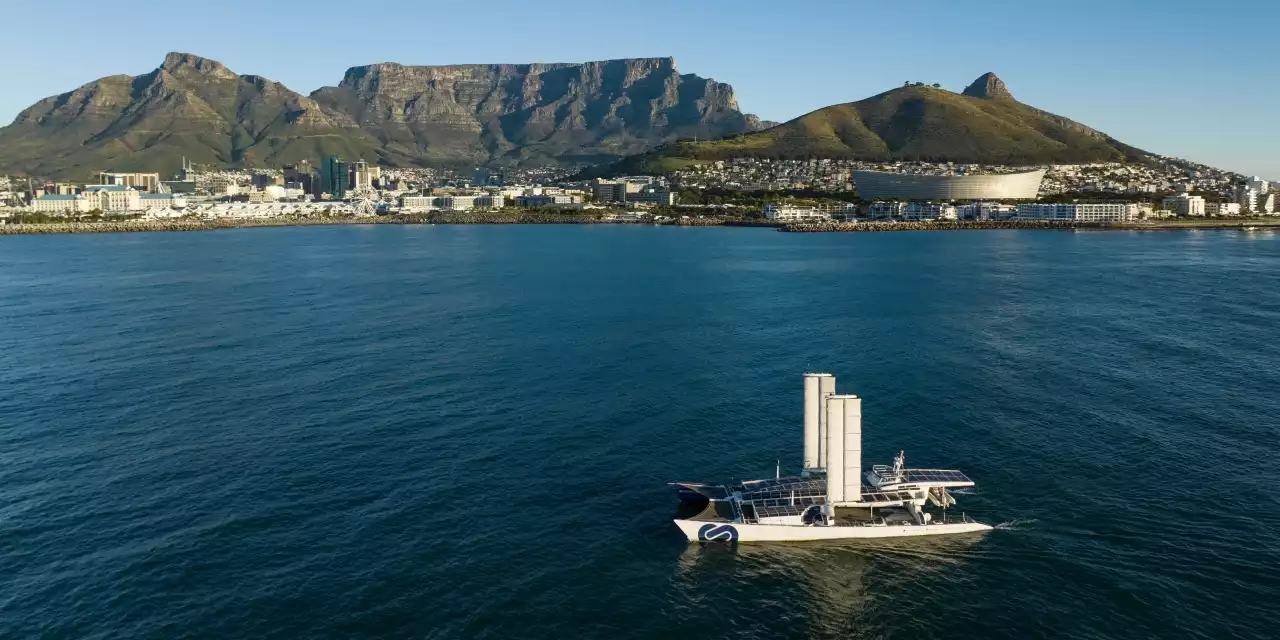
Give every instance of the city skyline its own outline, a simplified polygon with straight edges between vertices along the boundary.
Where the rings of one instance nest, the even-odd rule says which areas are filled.
[[[1215,38],[1207,25],[1248,15],[1251,23],[1280,25],[1280,9],[1266,3],[1241,1],[1207,5],[1171,1],[1155,14],[1149,7],[1097,2],[1073,3],[1070,12],[1007,2],[965,8],[926,2],[908,14],[895,7],[817,2],[791,3],[783,14],[764,2],[710,2],[691,7],[663,0],[646,4],[645,14],[573,0],[557,1],[533,10],[513,2],[497,1],[483,18],[460,6],[426,7],[389,1],[367,20],[327,20],[328,11],[279,11],[282,28],[265,38],[228,37],[228,22],[199,19],[194,8],[145,0],[135,4],[139,14],[163,15],[182,27],[151,32],[148,38],[109,44],[74,41],[55,48],[44,47],[37,30],[11,30],[0,46],[0,68],[11,81],[0,99],[0,119],[5,125],[30,104],[108,75],[147,73],[172,49],[217,59],[238,73],[262,75],[304,94],[338,82],[347,67],[385,61],[414,65],[474,63],[577,62],[628,57],[674,56],[680,69],[733,85],[741,109],[769,120],[786,121],[827,105],[862,99],[910,81],[935,82],[956,92],[984,71],[995,71],[1019,100],[1068,117],[1154,153],[1188,159],[1233,171],[1280,181],[1280,127],[1268,126],[1280,97],[1280,40],[1263,27],[1245,37]],[[272,14],[241,0],[220,4],[228,15],[270,21]],[[18,24],[36,24],[52,7],[21,6],[10,11]],[[386,38],[389,24],[422,24],[422,38]],[[53,8],[76,14],[94,6],[82,0],[61,0]],[[332,3],[321,0],[306,5],[317,10]],[[613,25],[608,29],[583,29],[589,25]]]

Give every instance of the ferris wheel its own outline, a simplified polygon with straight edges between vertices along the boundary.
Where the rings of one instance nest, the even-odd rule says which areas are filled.
[[[368,194],[359,194],[352,203],[353,209],[353,215],[357,217],[371,217],[377,215],[377,209],[375,204]]]

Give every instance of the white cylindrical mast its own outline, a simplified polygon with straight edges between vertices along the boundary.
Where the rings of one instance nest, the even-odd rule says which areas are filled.
[[[833,375],[822,373],[805,373],[804,378],[804,403],[803,407],[804,425],[804,448],[803,465],[805,469],[819,469],[823,467],[824,461],[821,452],[824,445],[822,441],[823,434],[821,426],[824,421],[823,411],[824,407],[823,389],[829,387],[833,392],[835,383]],[[829,384],[824,381],[830,379]]]
[[[827,398],[827,437],[826,442],[827,502],[833,504],[861,502],[861,399],[855,395],[834,395]]]
[[[862,434],[861,430],[862,414],[862,402],[860,397],[854,396],[847,396],[844,405],[844,418],[843,422],[844,432],[843,442],[844,448],[844,469],[843,480],[845,484],[844,494],[849,502],[861,502],[861,481],[862,477],[861,454]]]
[[[829,397],[836,394],[836,378],[832,375],[825,375],[819,379],[819,429],[818,438],[819,450],[817,458],[818,466],[825,468],[827,429],[827,415],[826,404]]]
[[[846,398],[842,396],[832,396],[827,399],[826,407],[827,413],[827,436],[825,449],[827,454],[825,464],[827,472],[827,502],[833,504],[845,502],[844,459],[845,446],[844,441],[845,428],[843,423],[846,414],[845,407]]]

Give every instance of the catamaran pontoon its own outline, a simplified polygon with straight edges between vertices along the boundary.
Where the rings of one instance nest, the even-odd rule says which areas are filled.
[[[835,394],[835,378],[829,374],[804,374],[804,469],[800,476],[749,481],[732,486],[691,483],[672,483],[683,502],[702,508],[698,515],[674,520],[689,540],[758,541],[794,541],[943,535],[986,531],[992,528],[963,516],[947,516],[946,509],[956,503],[949,489],[974,486],[974,482],[960,471],[937,469],[907,469],[902,451],[891,466],[876,465],[863,476],[861,461],[861,397]],[[926,502],[942,509],[939,520],[924,510]]]

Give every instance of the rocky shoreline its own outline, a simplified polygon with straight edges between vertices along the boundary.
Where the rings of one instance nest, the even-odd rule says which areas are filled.
[[[1162,230],[1197,229],[1280,228],[1280,220],[1194,220],[1161,222],[1117,223],[1025,220],[1021,221],[930,221],[908,222],[861,222],[851,223],[837,222],[788,224],[780,226],[779,231],[790,232],[873,232],[963,230],[1020,229],[1062,230]]]
[[[299,226],[402,224],[652,224],[644,221],[610,220],[603,216],[544,212],[511,211],[507,212],[438,212],[419,214],[366,217],[291,218],[202,220],[192,219],[27,223],[0,225],[0,235],[198,231],[224,229]],[[665,226],[709,227],[714,226],[771,227],[784,232],[809,233],[1019,229],[1062,230],[1139,230],[1280,228],[1280,220],[1205,220],[1135,223],[1087,223],[1064,221],[977,221],[865,222],[847,223],[839,222],[782,224],[756,220],[741,220],[708,217],[670,220],[659,223]]]
[[[786,232],[868,232],[988,229],[1083,229],[1118,228],[1124,225],[1113,225],[1101,223],[1088,223],[1065,221],[962,221],[876,222],[851,222],[796,223],[781,226],[779,230]]]

